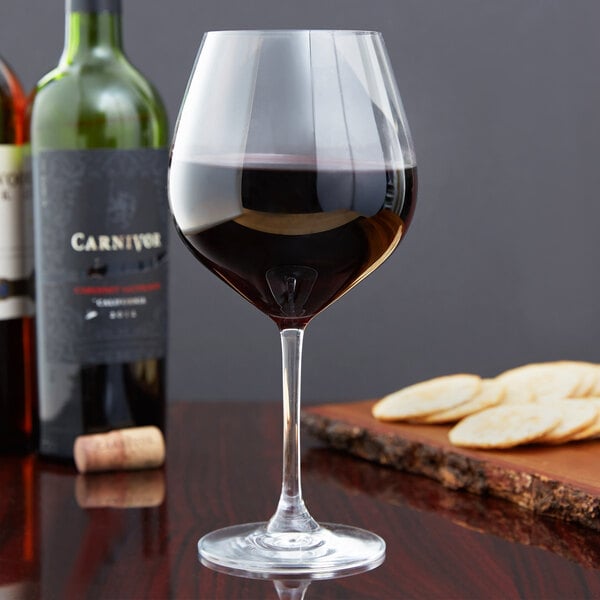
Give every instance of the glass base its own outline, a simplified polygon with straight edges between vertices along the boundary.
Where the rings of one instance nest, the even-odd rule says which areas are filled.
[[[286,532],[274,533],[267,531],[267,522],[232,526],[214,531],[202,537],[198,543],[198,550],[202,563],[211,568],[233,574],[270,578],[283,575],[316,579],[355,574],[373,569],[381,564],[385,557],[385,541],[375,534],[359,528],[335,524],[322,524],[317,530],[305,533]]]

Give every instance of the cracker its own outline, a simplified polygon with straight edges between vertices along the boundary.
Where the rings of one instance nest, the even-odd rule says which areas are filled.
[[[450,423],[455,422],[465,417],[498,404],[502,401],[505,393],[505,387],[500,383],[492,379],[483,379],[480,391],[471,399],[455,407],[438,411],[415,420],[416,422],[426,424],[433,424]]]
[[[375,418],[385,421],[393,421],[410,419],[423,416],[454,407],[466,402],[475,396],[481,390],[481,379],[478,375],[466,374],[456,374],[434,378],[406,387],[383,398],[373,406],[372,413]]]
[[[585,402],[596,408],[597,412],[596,418],[585,428],[575,433],[570,441],[578,441],[592,439],[596,438],[600,436],[600,397],[586,397]]]
[[[556,426],[561,421],[561,410],[550,406],[542,407],[536,403],[518,405],[516,404],[501,405],[490,408],[467,417],[461,421],[450,430],[449,437],[452,444],[459,446],[475,448],[492,449],[510,448],[522,444],[532,442]]]
[[[588,393],[589,396],[596,397],[600,397],[600,366],[595,364],[596,368],[596,379],[592,388]]]
[[[546,410],[547,406],[557,407],[561,412],[562,416],[560,422],[552,429],[536,440],[536,443],[545,443],[558,444],[567,442],[574,438],[575,434],[583,430],[596,420],[598,413],[598,409],[591,403],[584,399],[567,399],[569,400],[547,401],[541,404],[540,410]]]
[[[502,400],[502,404],[513,404],[518,405],[536,402],[536,397],[532,390],[525,388],[519,384],[515,384],[498,380],[498,383],[503,385],[505,392]]]
[[[592,394],[596,385],[600,378],[600,370],[596,364],[581,361],[573,363],[577,365],[581,372],[581,380],[579,385],[573,394],[573,397],[579,398],[588,396]]]
[[[506,385],[507,389],[506,403],[517,402],[521,394],[529,400],[533,394],[533,399],[561,399],[575,395],[582,384],[582,380],[587,370],[580,364],[573,361],[558,361],[543,363],[532,363],[508,370],[498,375],[496,379]]]

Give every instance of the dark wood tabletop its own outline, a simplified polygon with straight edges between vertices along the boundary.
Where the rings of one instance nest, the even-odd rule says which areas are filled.
[[[231,599],[278,598],[275,582],[236,577],[215,572],[199,564],[196,546],[199,537],[210,530],[231,524],[265,520],[273,513],[280,490],[281,462],[281,408],[279,404],[222,402],[170,404],[167,462],[163,470],[80,476],[73,467],[31,457],[0,457],[0,598],[29,599]],[[355,525],[377,532],[387,540],[387,560],[374,571],[338,579],[313,581],[306,590],[305,599],[422,599],[600,598],[600,534],[587,528],[536,516],[504,501],[447,490],[436,482],[372,464],[326,448],[305,436],[303,440],[303,492],[309,509],[317,520]],[[288,589],[280,597],[298,598]]]

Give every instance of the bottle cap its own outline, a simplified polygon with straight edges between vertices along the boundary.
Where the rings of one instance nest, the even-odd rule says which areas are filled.
[[[67,0],[67,12],[76,12],[95,13],[100,12],[121,13],[121,0]]]

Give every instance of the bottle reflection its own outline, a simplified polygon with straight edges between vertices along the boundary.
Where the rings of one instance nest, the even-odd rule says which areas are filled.
[[[0,600],[23,600],[39,596],[39,520],[38,481],[35,460],[31,455],[23,458],[11,457],[3,457],[0,475],[0,548]]]
[[[38,551],[41,555],[40,598],[87,598],[91,591],[103,597],[135,597],[140,595],[138,578],[130,576],[132,572],[141,570],[158,574],[152,581],[157,594],[167,596],[170,584],[167,552],[168,520],[165,474],[163,470],[155,470],[77,475],[71,466],[40,462],[40,502],[43,507],[41,522],[41,544]]]

